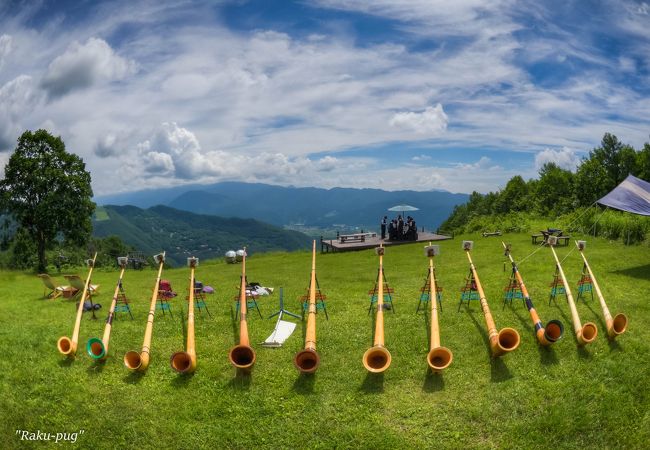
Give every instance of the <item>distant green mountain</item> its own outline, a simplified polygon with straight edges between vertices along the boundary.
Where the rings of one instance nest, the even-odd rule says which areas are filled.
[[[146,208],[155,204],[165,204],[171,207],[196,213],[215,215],[225,217],[249,217],[280,226],[295,224],[328,229],[357,227],[376,230],[384,214],[394,218],[397,213],[391,213],[386,209],[399,204],[409,204],[420,209],[410,214],[416,219],[418,225],[431,229],[437,228],[449,215],[455,206],[467,202],[467,194],[455,194],[444,191],[386,191],[378,189],[335,188],[331,189],[286,187],[255,183],[223,182],[209,185],[193,185],[99,197],[95,199],[99,204],[130,204]]]
[[[252,219],[226,218],[196,214],[164,206],[156,206],[146,209],[130,206],[117,206],[109,205],[98,208],[93,219],[93,234],[98,237],[117,235],[126,243],[150,255],[166,250],[169,261],[175,265],[184,264],[186,257],[213,258],[223,256],[226,251],[239,249],[246,245],[251,253],[281,250],[290,251],[309,247],[310,241],[307,236],[299,232],[287,230]]]

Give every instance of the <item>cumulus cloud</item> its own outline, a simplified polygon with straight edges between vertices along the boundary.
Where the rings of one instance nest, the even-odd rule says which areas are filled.
[[[119,155],[125,151],[125,145],[124,138],[115,133],[110,132],[99,138],[94,147],[94,154],[101,158],[105,158]]]
[[[401,112],[397,113],[390,119],[389,124],[394,127],[403,129],[412,130],[420,134],[431,134],[436,135],[444,132],[447,128],[448,122],[448,118],[442,106],[439,102],[435,107],[427,107],[423,112]]]
[[[35,89],[33,81],[31,77],[26,75],[21,75],[0,87],[0,151],[5,151],[10,149],[15,144],[15,140],[22,131],[22,122],[35,108],[39,103],[42,97],[37,89]]]
[[[150,138],[138,144],[138,152],[144,161],[144,167],[147,172],[160,174],[165,173],[186,180],[206,179],[213,180],[240,179],[276,181],[285,181],[299,175],[331,172],[340,165],[340,159],[331,156],[327,156],[314,160],[304,157],[291,157],[279,152],[264,152],[260,154],[247,155],[221,150],[203,150],[197,138],[193,132],[173,122],[163,122]]]
[[[160,176],[173,174],[175,169],[174,163],[172,158],[169,154],[152,151],[145,153],[144,163],[145,169],[148,173],[155,174]]]
[[[12,47],[12,36],[5,34],[0,37],[0,71],[4,64],[6,57],[11,53]]]
[[[324,172],[330,172],[334,170],[341,164],[340,160],[334,157],[330,156],[326,156],[316,161],[317,170]]]
[[[50,64],[41,82],[41,86],[45,89],[51,98],[60,97],[75,90],[89,87],[101,81],[119,80],[135,72],[135,63],[116,54],[106,41],[98,38],[89,38],[85,44],[81,44],[77,41],[73,42],[63,54],[55,58]]]
[[[580,159],[575,152],[567,147],[563,147],[562,149],[556,150],[548,148],[540,152],[535,155],[535,166],[538,171],[545,163],[554,163],[563,169],[574,170],[578,166]]]

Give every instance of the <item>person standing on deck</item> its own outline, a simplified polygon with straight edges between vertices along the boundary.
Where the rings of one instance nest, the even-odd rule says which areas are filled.
[[[381,239],[384,240],[386,236],[387,218],[385,215],[381,221]]]
[[[397,235],[397,239],[400,240],[402,240],[403,239],[404,223],[403,219],[401,215],[398,215]]]

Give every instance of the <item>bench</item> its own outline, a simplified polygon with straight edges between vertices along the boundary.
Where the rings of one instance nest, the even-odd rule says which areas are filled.
[[[557,237],[558,243],[558,245],[562,244],[562,241],[564,246],[568,246],[569,242],[569,241],[571,238],[571,236],[567,236],[563,235],[564,236],[559,236]]]
[[[482,235],[483,237],[500,236],[502,235],[501,231],[497,230],[498,231],[490,232],[483,232]]]

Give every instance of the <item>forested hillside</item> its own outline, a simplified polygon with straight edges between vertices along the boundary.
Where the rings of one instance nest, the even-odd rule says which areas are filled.
[[[251,252],[283,250],[290,251],[309,247],[309,239],[302,233],[287,230],[251,219],[226,218],[189,213],[164,206],[156,206],[145,210],[132,206],[106,206],[99,209],[93,221],[93,234],[99,237],[115,235],[136,249],[145,252],[148,256],[166,249],[170,262],[181,265],[187,256],[196,256],[202,258],[210,258],[221,257],[226,251],[248,246]]]

